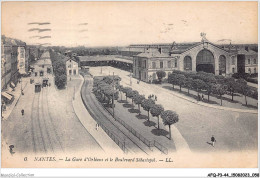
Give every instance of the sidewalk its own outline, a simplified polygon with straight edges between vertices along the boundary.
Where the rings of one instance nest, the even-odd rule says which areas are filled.
[[[15,86],[15,91],[12,91],[11,93],[14,97],[14,99],[12,103],[10,105],[6,106],[6,110],[2,112],[2,116],[3,118],[1,119],[6,120],[7,120],[10,115],[12,112],[14,108],[17,104],[18,103],[21,96],[21,83],[17,83],[16,88]],[[29,81],[29,78],[23,78],[23,91],[26,88]]]
[[[106,153],[113,152],[120,153],[124,153],[109,136],[105,133],[101,127],[97,130],[96,129],[96,122],[90,115],[83,104],[82,101],[80,94],[80,91],[84,81],[83,77],[80,74],[81,82],[80,86],[77,90],[75,94],[75,98],[76,99],[72,100],[73,107],[77,116],[82,124],[95,139],[102,148]]]
[[[164,90],[170,94],[183,99],[196,104],[203,106],[217,109],[222,110],[237,112],[250,113],[257,114],[258,112],[258,110],[254,109],[256,110],[248,109],[240,109],[227,107],[214,105],[205,103],[206,102],[197,101],[197,100],[190,97],[185,96],[174,91],[169,90],[162,87],[158,86],[154,84],[149,84],[151,85],[155,88],[160,88]],[[208,97],[206,96],[205,96],[206,98]],[[213,98],[212,95],[211,98]]]

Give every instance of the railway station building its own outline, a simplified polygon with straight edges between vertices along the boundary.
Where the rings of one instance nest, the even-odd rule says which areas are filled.
[[[210,42],[204,37],[201,42],[191,43],[184,43],[180,44],[174,43],[171,45],[160,44],[158,45],[131,45],[132,51],[134,47],[135,48],[143,48],[143,52],[133,56],[133,76],[138,79],[147,82],[157,79],[156,71],[161,70],[166,71],[166,77],[174,70],[187,71],[187,72],[191,71],[196,72],[203,71],[208,73],[212,73],[216,75],[230,76],[235,73],[244,71],[248,73],[258,73],[257,68],[257,52],[247,49],[241,49],[241,46],[235,46],[230,44],[228,47],[224,46],[216,45]],[[243,53],[240,51],[244,51]]]

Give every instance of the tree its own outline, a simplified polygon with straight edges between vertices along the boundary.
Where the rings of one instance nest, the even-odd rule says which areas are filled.
[[[161,84],[162,80],[166,75],[165,71],[161,70],[160,70],[156,72],[158,79]]]
[[[61,89],[65,87],[67,79],[67,76],[64,74],[60,75],[55,76],[55,83],[58,89]]]
[[[118,91],[112,90],[114,89],[110,86],[111,87],[107,87],[104,91],[105,96],[107,97],[108,101],[107,105],[109,106],[110,102],[111,100],[112,102],[112,107],[114,104],[114,100],[117,100],[118,98]]]
[[[219,95],[221,100],[221,107],[222,105],[222,95],[224,95],[225,94],[227,90],[227,86],[223,84],[215,84],[213,87],[213,92]]]
[[[245,102],[247,106],[247,100],[246,96],[249,95],[250,91],[250,89],[247,84],[247,82],[243,79],[241,78],[237,80],[237,86],[239,91],[244,95],[245,99]]]
[[[134,101],[138,106],[139,112],[139,116],[141,112],[140,111],[140,106],[142,102],[145,98],[144,95],[140,95],[138,94],[134,96]]]
[[[160,115],[164,110],[163,106],[158,104],[154,104],[151,109],[150,111],[153,117],[157,117],[158,119],[158,130],[159,128],[159,117]]]
[[[185,85],[185,86],[188,90],[188,95],[189,93],[189,91],[192,87],[193,79],[191,78],[186,78]]]
[[[133,97],[137,94],[139,94],[138,91],[130,89],[128,89],[126,94],[127,96],[128,97],[132,99],[132,106],[133,104]]]
[[[113,79],[111,77],[107,76],[106,75],[103,79],[104,82],[108,84],[112,84],[113,83]]]
[[[225,84],[227,85],[227,89],[230,93],[232,97],[232,102],[233,100],[234,94],[237,88],[238,87],[236,82],[234,78],[232,77],[227,78],[225,80]]]
[[[128,97],[131,93],[132,89],[130,87],[126,87],[124,88],[123,89],[123,93],[125,93],[126,98],[126,102]]]
[[[205,84],[206,86],[205,82],[199,79],[194,79],[196,80],[193,80],[192,84],[193,88],[197,90],[199,96],[199,92],[203,89],[205,89]]]
[[[225,82],[225,77],[221,75],[216,75],[215,78],[218,84],[224,84]]]
[[[169,83],[173,85],[173,89],[174,89],[174,85],[177,85],[178,80],[177,79],[177,74],[175,73],[171,73],[173,74],[169,74],[168,77],[168,83]]]
[[[164,125],[168,125],[169,127],[169,138],[171,141],[171,125],[177,123],[179,121],[179,117],[177,113],[173,111],[169,110],[165,110],[167,111],[163,111],[161,114],[161,117],[163,120]]]
[[[177,84],[178,84],[180,88],[180,92],[181,91],[181,87],[185,84],[186,77],[182,74],[177,74]]]
[[[139,92],[135,90],[132,90],[130,95],[132,96],[130,97],[132,100],[132,104],[134,107],[134,97],[137,95],[139,95]]]
[[[152,99],[144,99],[141,104],[141,106],[142,106],[144,110],[148,112],[148,120],[150,123],[149,116],[149,112],[152,107],[155,103]]]

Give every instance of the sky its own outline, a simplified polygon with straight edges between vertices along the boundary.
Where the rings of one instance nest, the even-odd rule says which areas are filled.
[[[257,43],[258,37],[258,25],[257,2],[239,2],[2,2],[2,35],[19,39],[24,41],[28,44],[44,44],[70,46],[74,46],[83,45],[88,47],[101,46],[124,46],[132,44],[145,44],[181,42],[196,42],[201,41],[200,32],[206,33],[206,38],[213,43],[243,43]],[[33,24],[36,22],[43,23],[47,22],[45,25]],[[36,29],[46,29],[49,31],[40,31]]]

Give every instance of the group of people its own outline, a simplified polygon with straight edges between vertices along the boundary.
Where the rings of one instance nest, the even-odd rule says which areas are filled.
[[[148,96],[148,98],[153,100],[156,101],[157,101],[157,96],[153,94],[152,94]]]

